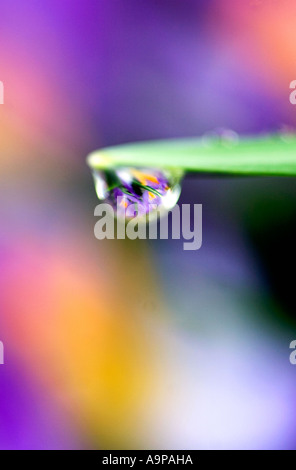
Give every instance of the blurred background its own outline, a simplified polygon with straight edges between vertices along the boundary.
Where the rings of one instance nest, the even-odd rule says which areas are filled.
[[[0,367],[0,449],[296,449],[296,368],[289,363],[289,343],[296,338],[295,261],[296,218],[296,190],[293,178],[236,178],[200,176],[185,178],[180,203],[203,203],[203,247],[197,252],[185,252],[181,241],[97,241],[94,236],[96,196],[85,158],[90,151],[103,146],[145,139],[196,136],[224,127],[242,135],[293,129],[296,124],[296,107],[289,103],[289,83],[296,78],[296,6],[293,0],[161,0],[47,0],[41,1],[2,0],[0,7],[0,78],[5,87],[4,105],[0,106],[1,269],[0,314],[0,337],[5,349],[5,364]]]

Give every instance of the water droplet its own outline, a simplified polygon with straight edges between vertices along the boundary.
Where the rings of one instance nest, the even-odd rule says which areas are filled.
[[[137,215],[145,217],[153,212],[165,212],[173,208],[178,201],[181,191],[181,180],[184,174],[179,169],[174,171],[142,168],[130,168],[119,167],[102,170],[93,170],[93,174],[96,192],[99,199],[108,203],[112,206],[117,217],[124,217],[129,220]]]
[[[225,147],[232,147],[238,144],[239,140],[239,135],[234,131],[230,129],[222,128],[218,128],[203,135],[202,140],[204,144],[204,145],[208,146],[219,143],[220,144]]]
[[[278,136],[282,139],[281,140],[287,143],[289,143],[295,141],[295,129],[294,127],[289,125],[283,124],[280,128],[278,132]]]

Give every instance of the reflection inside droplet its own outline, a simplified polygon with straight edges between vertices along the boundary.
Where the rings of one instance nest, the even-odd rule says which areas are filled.
[[[120,167],[101,170],[93,170],[93,174],[96,191],[98,198],[112,205],[118,217],[124,217],[128,219],[135,217],[136,215],[145,216],[154,212],[165,212],[173,208],[177,202],[179,198],[181,190],[180,182],[183,175],[182,171],[174,171],[140,168],[129,168]]]

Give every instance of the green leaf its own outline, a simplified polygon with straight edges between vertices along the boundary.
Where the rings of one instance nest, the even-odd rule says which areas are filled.
[[[276,134],[266,136],[245,138],[233,141],[214,138],[210,139],[198,138],[163,140],[133,143],[110,147],[95,151],[88,156],[87,161],[89,166],[94,169],[110,168],[117,166],[159,168],[177,169],[192,172],[200,172],[245,175],[279,175],[296,176],[296,134]]]

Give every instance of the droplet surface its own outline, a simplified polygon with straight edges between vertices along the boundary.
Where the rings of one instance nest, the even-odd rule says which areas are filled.
[[[183,176],[183,172],[179,171],[175,171],[141,168],[131,168],[117,167],[103,170],[93,170],[93,174],[96,192],[99,199],[108,203],[112,206],[117,217],[123,217],[127,219],[131,219],[138,215],[144,217],[159,211],[160,214],[173,208],[178,201],[181,191],[181,180]]]
[[[218,143],[225,147],[229,147],[229,148],[233,147],[239,143],[239,136],[233,129],[219,128],[215,129],[215,130],[208,132],[202,136],[202,140],[204,144],[204,145],[208,145],[210,146]]]
[[[289,142],[293,142],[295,139],[295,135],[296,135],[295,131],[295,127],[289,125],[283,124],[280,128],[278,132],[278,135],[282,141],[289,143]]]

